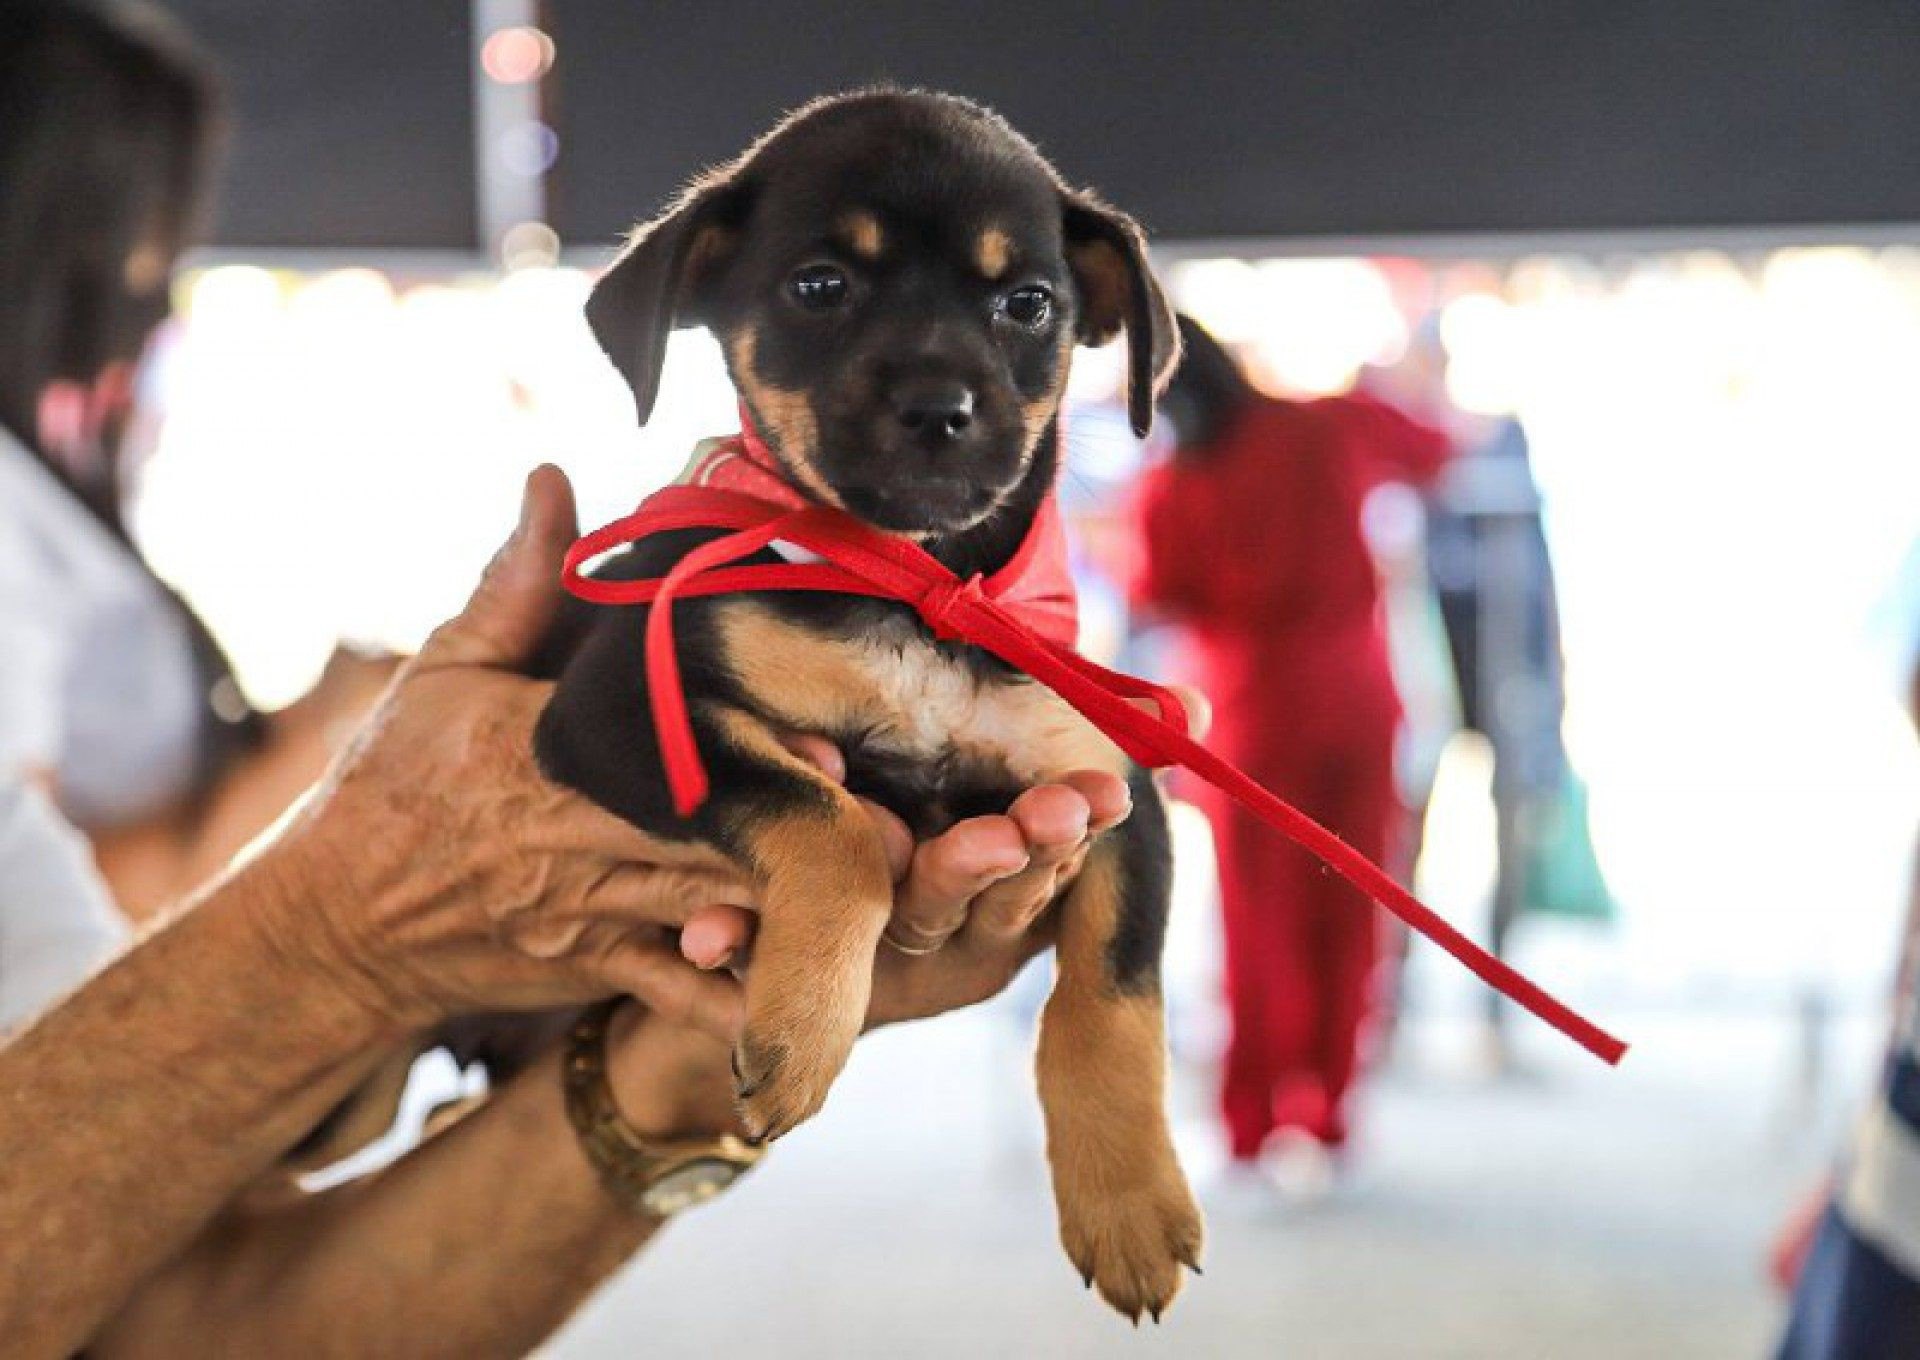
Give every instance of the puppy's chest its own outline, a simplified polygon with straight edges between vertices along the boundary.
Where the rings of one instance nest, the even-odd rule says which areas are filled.
[[[920,829],[1002,809],[1021,789],[1069,771],[1097,768],[1125,774],[1127,759],[1110,740],[1044,686],[931,641],[904,612],[869,610],[855,614],[852,626],[821,630],[780,616],[757,603],[743,601],[729,608],[722,628],[729,669],[764,716],[785,726],[828,733],[841,743],[848,756],[849,787],[898,810]]]

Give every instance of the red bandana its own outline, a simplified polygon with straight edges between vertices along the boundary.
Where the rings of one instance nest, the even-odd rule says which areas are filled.
[[[1058,511],[1051,494],[1011,563],[991,576],[960,579],[911,540],[872,528],[843,511],[809,504],[788,484],[743,412],[743,434],[697,454],[686,481],[654,493],[633,513],[579,539],[566,555],[563,584],[580,599],[603,604],[652,604],[645,626],[645,661],[652,716],[675,808],[688,817],[704,802],[710,789],[690,724],[672,634],[674,600],[752,591],[810,590],[895,600],[912,606],[938,639],[978,646],[1055,691],[1143,767],[1181,765],[1227,793],[1500,991],[1610,1064],[1619,1062],[1627,1047],[1480,947],[1331,832],[1190,738],[1178,698],[1159,685],[1098,666],[1074,651],[1074,602]],[[693,528],[726,531],[682,558],[662,578],[602,582],[583,575],[583,566],[605,553],[659,533]],[[768,547],[790,559],[776,564],[735,565]],[[1152,701],[1157,716],[1130,701]]]
[[[1007,564],[982,582],[983,589],[1003,607],[1015,613],[1023,624],[1049,641],[1069,648],[1077,642],[1077,597],[1069,566],[1068,546],[1056,498],[1050,493],[1043,501],[1028,534]],[[737,493],[789,510],[803,510],[812,505],[786,479],[774,454],[761,439],[744,407],[740,435],[703,442],[678,484]],[[801,560],[793,545],[777,542],[772,546],[790,561]]]

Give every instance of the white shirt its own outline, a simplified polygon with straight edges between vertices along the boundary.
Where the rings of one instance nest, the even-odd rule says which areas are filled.
[[[0,1037],[29,1020],[96,970],[121,944],[128,930],[97,873],[86,840],[62,817],[42,790],[17,779],[0,781]]]
[[[177,613],[130,553],[24,449],[0,431],[0,1033],[19,1024],[82,980],[119,946],[127,932],[81,836],[40,788],[36,777],[51,772],[66,808],[88,825],[110,825],[158,809],[184,792],[193,773],[199,716],[194,657]]]
[[[127,823],[157,812],[188,791],[194,772],[202,707],[191,644],[178,612],[134,556],[28,452],[0,430],[0,778],[22,769],[52,771],[62,804],[82,827],[104,827]]]

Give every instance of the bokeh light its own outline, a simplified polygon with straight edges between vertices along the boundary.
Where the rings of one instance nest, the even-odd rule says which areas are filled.
[[[550,126],[536,120],[528,120],[513,125],[501,133],[496,143],[497,154],[502,165],[514,175],[530,179],[543,175],[552,167],[559,154],[559,137]]]
[[[1281,259],[1254,264],[1234,258],[1185,261],[1173,270],[1173,286],[1189,310],[1206,318],[1210,331],[1239,352],[1257,385],[1280,394],[1326,395],[1349,387],[1363,366],[1395,360],[1407,343],[1407,325],[1386,272],[1374,262],[1357,259]]]
[[[558,262],[561,245],[557,232],[544,222],[530,221],[516,224],[503,234],[500,246],[501,263],[509,271],[551,267]]]
[[[539,79],[551,69],[555,54],[555,46],[550,36],[540,29],[530,26],[514,26],[495,31],[483,42],[480,61],[483,69],[489,78],[501,84],[523,84]]]

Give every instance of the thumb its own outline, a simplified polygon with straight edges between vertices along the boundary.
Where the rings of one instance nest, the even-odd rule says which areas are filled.
[[[492,559],[463,611],[436,630],[418,657],[422,666],[448,665],[519,666],[531,656],[546,633],[562,594],[561,574],[565,553],[578,534],[573,491],[564,473],[552,465],[540,465],[529,476],[524,487],[519,520],[513,532]]]

